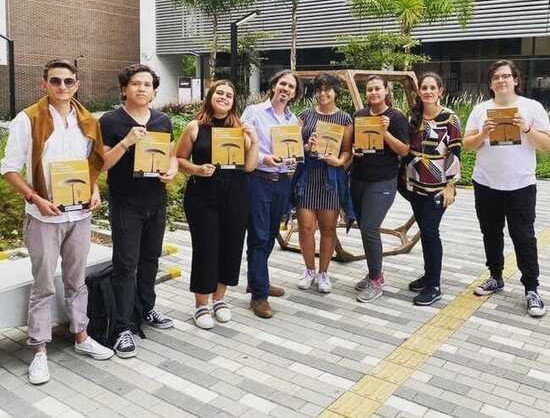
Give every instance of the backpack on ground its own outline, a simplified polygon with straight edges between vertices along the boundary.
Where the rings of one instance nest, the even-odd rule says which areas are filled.
[[[111,282],[111,278],[113,267],[110,263],[106,267],[97,272],[91,274],[86,277],[86,283],[88,290],[88,301],[87,312],[89,320],[87,331],[90,336],[102,345],[110,347],[113,345],[114,331],[116,313],[115,298]]]

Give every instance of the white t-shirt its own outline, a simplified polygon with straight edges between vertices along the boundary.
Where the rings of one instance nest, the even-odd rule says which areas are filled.
[[[526,135],[521,132],[521,144],[513,145],[491,146],[488,137],[484,139],[482,146],[478,149],[472,178],[476,183],[498,190],[517,190],[536,183],[536,154],[534,145],[530,143]],[[517,107],[520,113],[532,129],[543,131],[550,131],[550,124],[548,114],[542,105],[537,101],[520,96],[515,103],[505,107]],[[475,106],[468,119],[465,131],[482,131],[483,124],[487,116],[487,109],[503,107],[495,104],[493,100],[489,100]]]

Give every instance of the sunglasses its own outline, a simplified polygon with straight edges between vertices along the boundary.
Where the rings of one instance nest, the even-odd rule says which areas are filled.
[[[57,77],[51,77],[48,81],[49,84],[56,87],[60,87],[64,83],[65,87],[70,88],[74,87],[78,81],[74,78],[64,78],[64,79]]]

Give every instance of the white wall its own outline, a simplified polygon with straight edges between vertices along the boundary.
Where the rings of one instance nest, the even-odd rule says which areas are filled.
[[[178,93],[178,78],[181,72],[181,55],[167,56],[158,57],[156,53],[156,32],[155,9],[155,0],[140,0],[140,62],[149,66],[155,70],[160,78],[160,85],[153,106],[158,107],[168,103],[177,101]]]
[[[0,0],[0,34],[7,36],[7,0]],[[0,65],[7,65],[8,58],[7,55],[7,42],[3,39],[0,38]]]

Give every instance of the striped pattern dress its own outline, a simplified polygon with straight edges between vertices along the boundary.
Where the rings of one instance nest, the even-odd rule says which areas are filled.
[[[307,176],[304,193],[296,197],[296,207],[314,210],[339,210],[341,206],[339,201],[338,190],[329,186],[327,173],[328,167],[326,163],[316,159],[306,156],[305,167],[305,172],[303,175]],[[341,110],[329,115],[321,114],[314,109],[308,109],[299,116],[303,123],[302,134],[305,145],[315,130],[318,121],[322,121],[345,126],[352,124],[352,119],[349,114]]]

